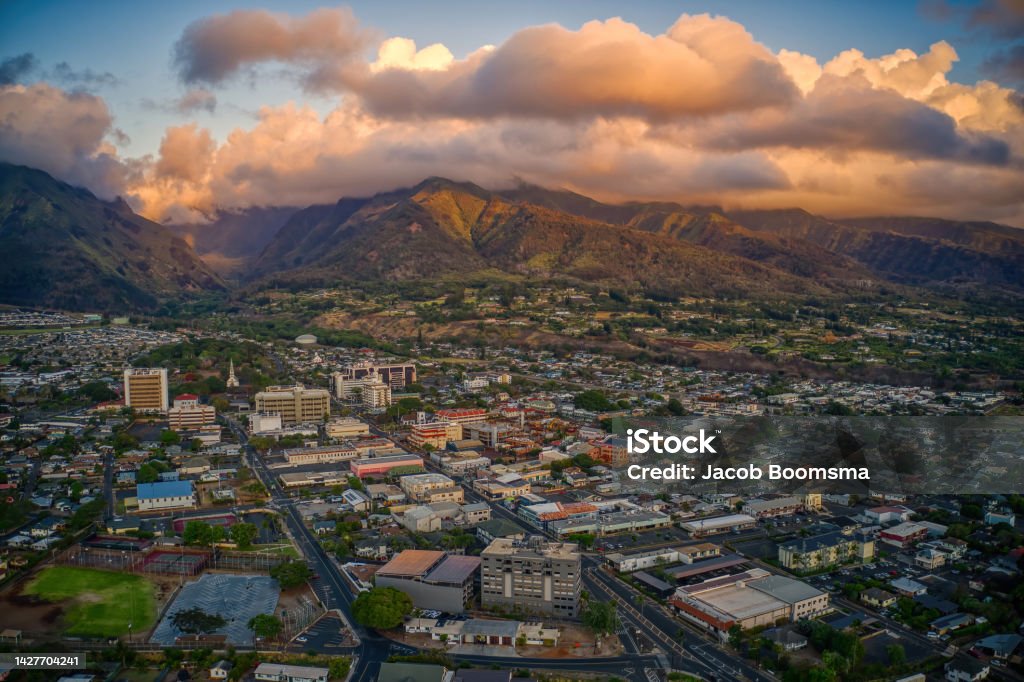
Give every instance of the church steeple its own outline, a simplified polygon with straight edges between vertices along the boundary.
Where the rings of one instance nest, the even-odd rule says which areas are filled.
[[[233,359],[229,359],[229,375],[226,381],[226,387],[231,388],[235,388],[239,387],[240,383],[235,374],[233,363]]]

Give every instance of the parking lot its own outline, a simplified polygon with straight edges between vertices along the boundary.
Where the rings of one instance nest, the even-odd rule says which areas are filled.
[[[346,630],[342,620],[335,614],[331,613],[324,616],[293,640],[289,648],[302,651],[313,650],[320,652],[329,652],[333,649],[339,649],[352,643],[346,636]]]

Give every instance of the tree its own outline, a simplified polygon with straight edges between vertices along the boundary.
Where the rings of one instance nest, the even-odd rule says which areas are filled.
[[[148,462],[140,466],[139,470],[136,473],[136,483],[154,483],[159,477],[156,467]]]
[[[615,408],[615,405],[609,401],[605,394],[597,390],[592,389],[583,392],[575,396],[574,401],[575,406],[592,412],[602,412],[609,411]]]
[[[729,644],[734,648],[738,650],[742,639],[742,627],[738,624],[734,624],[729,628],[728,633]]]
[[[237,523],[230,528],[230,536],[232,541],[241,549],[247,549],[251,547],[253,540],[258,536],[258,529],[253,523]]]
[[[197,607],[179,611],[172,616],[171,620],[173,625],[182,632],[196,635],[210,633],[225,625],[228,620],[217,614],[210,614]]]
[[[248,628],[253,631],[256,636],[266,639],[271,639],[276,637],[281,631],[283,627],[281,620],[271,614],[259,614],[248,621]]]
[[[195,520],[187,522],[183,532],[183,542],[187,545],[208,546],[212,545],[215,539],[214,528],[207,523],[202,521]]]
[[[270,569],[270,576],[277,580],[280,585],[283,589],[287,589],[298,586],[307,581],[312,574],[307,564],[297,561],[288,561]]]
[[[593,533],[574,533],[569,536],[569,540],[578,544],[582,550],[587,550],[593,547],[596,538]]]
[[[352,604],[352,613],[357,622],[370,628],[385,630],[396,627],[402,623],[405,616],[412,612],[413,606],[411,598],[403,592],[391,587],[376,587],[368,591],[361,593]]]
[[[669,413],[674,416],[681,416],[686,413],[685,409],[681,402],[678,398],[673,397],[666,403],[666,408]]]
[[[167,429],[162,431],[160,435],[160,443],[163,445],[178,445],[181,441],[180,435],[174,430]]]
[[[899,644],[893,644],[886,647],[886,651],[890,666],[897,667],[903,665],[906,661],[906,655],[904,647]]]
[[[615,603],[603,601],[589,601],[582,613],[582,623],[596,633],[610,634],[618,630],[620,622]]]

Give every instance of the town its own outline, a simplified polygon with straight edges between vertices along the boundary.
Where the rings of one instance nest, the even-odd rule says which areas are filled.
[[[513,676],[543,679],[806,680],[823,668],[848,679],[1021,679],[1024,642],[1022,495],[913,495],[866,486],[862,493],[812,492],[746,494],[728,490],[655,489],[626,473],[637,463],[617,422],[667,416],[883,414],[1012,415],[1021,402],[1014,387],[965,389],[784,378],[759,372],[679,366],[583,350],[480,345],[425,338],[403,349],[360,336],[332,340],[322,327],[286,338],[231,328],[225,322],[168,328],[128,320],[16,310],[0,315],[0,441],[2,645],[17,651],[88,651],[91,666],[81,680],[129,667],[218,679],[297,680],[508,680]]]

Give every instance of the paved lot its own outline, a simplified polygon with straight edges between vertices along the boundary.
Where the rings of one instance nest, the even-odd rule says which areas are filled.
[[[200,608],[207,613],[220,615],[227,620],[227,624],[215,633],[226,635],[228,644],[240,645],[251,644],[252,634],[247,625],[248,621],[256,615],[274,613],[280,592],[277,581],[267,576],[257,576],[218,574],[204,574],[200,579],[187,584],[177,596],[154,631],[151,641],[166,646],[174,645],[176,638],[181,634],[174,626],[171,620],[175,613],[195,607]]]
[[[345,636],[343,622],[335,615],[326,615],[304,631],[300,636],[308,640],[304,642],[294,639],[289,648],[305,651],[310,650],[329,653],[331,649],[336,649],[345,645]]]

